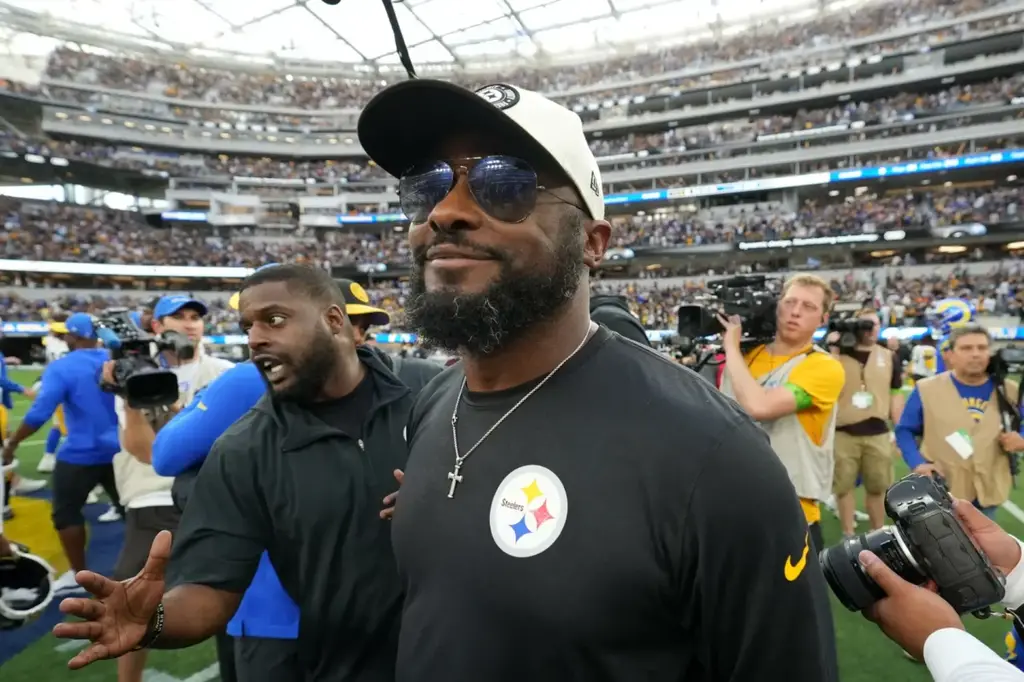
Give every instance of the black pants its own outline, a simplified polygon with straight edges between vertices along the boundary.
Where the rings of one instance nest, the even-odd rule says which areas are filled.
[[[237,674],[235,663],[235,658],[234,639],[225,632],[221,632],[215,636],[220,682],[240,682],[240,679]]]
[[[298,657],[298,640],[265,638],[244,636],[235,638],[236,669],[240,682],[275,682],[287,680],[291,682],[301,682],[306,678]]]
[[[112,464],[94,465],[80,465],[57,460],[52,476],[52,518],[55,529],[59,531],[67,528],[86,525],[82,510],[86,503],[89,493],[98,485],[102,486],[119,512],[123,515],[124,511],[120,504],[115,482],[114,472]]]
[[[809,525],[809,533],[811,549],[816,555],[819,553],[825,548],[823,538],[820,522],[816,522]]]

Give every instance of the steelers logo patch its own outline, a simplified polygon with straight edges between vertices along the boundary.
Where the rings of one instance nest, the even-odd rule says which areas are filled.
[[[369,303],[369,297],[361,285],[357,283],[353,282],[350,285],[350,292],[353,297],[360,302],[365,303]]]
[[[520,96],[518,90],[512,86],[505,84],[492,84],[479,89],[476,94],[500,110],[506,110],[517,104],[520,100]]]
[[[568,512],[568,503],[565,488],[561,480],[549,469],[536,465],[528,465],[519,468],[510,473],[497,488],[492,500],[489,521],[493,540],[501,551],[515,558],[527,558],[535,556],[549,549],[558,539],[565,525]]]

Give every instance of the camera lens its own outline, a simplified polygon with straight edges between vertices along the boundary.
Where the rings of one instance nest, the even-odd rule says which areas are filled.
[[[842,604],[851,611],[861,611],[885,596],[884,591],[863,570],[858,559],[860,552],[864,550],[871,551],[904,580],[917,585],[923,584],[928,578],[914,558],[898,528],[887,527],[879,530],[845,539],[841,544],[823,550],[819,556],[824,575],[832,591]]]

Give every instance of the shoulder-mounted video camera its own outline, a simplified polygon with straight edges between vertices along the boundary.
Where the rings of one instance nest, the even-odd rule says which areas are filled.
[[[1024,367],[1024,348],[1009,346],[997,350],[990,359],[988,367],[988,372],[992,378],[1000,415],[1003,432],[1020,432],[1021,422],[1019,409],[1020,399],[1020,390],[1018,386],[1017,395],[1012,397],[1007,394],[1006,387],[1008,376],[1020,374]],[[1020,471],[1020,461],[1021,453],[1008,453],[1011,474],[1016,486],[1016,478]]]
[[[196,347],[186,335],[170,330],[156,336],[144,331],[133,322],[127,309],[111,309],[97,320],[97,335],[110,351],[114,363],[113,374],[115,383],[102,385],[104,389],[122,396],[131,408],[138,409],[162,407],[174,404],[179,397],[177,376],[170,370],[160,366],[156,359],[160,352],[169,351],[175,353],[179,360],[188,361],[195,357]]]
[[[827,334],[838,333],[839,337],[837,344],[840,353],[851,355],[865,333],[872,332],[875,323],[868,319],[853,317],[848,317],[841,319],[829,319]]]
[[[717,316],[721,314],[728,316],[737,315],[742,321],[744,335],[740,346],[751,346],[771,341],[775,336],[777,324],[776,312],[778,297],[775,285],[779,280],[760,275],[742,275],[710,281],[706,284],[716,300],[711,306],[695,304],[682,305],[678,310],[677,344],[688,354],[701,339],[720,334],[723,330]]]
[[[991,615],[987,608],[1003,599],[1005,577],[999,575],[984,554],[977,549],[953,511],[953,501],[941,476],[930,477],[911,473],[893,485],[885,494],[885,510],[894,525],[844,540],[841,544],[823,550],[820,554],[820,563],[829,586],[841,603],[852,611],[861,611],[887,595],[861,567],[858,557],[862,549],[871,551],[904,580],[919,586],[932,579],[938,587],[938,594],[960,614],[973,612],[980,617]]]

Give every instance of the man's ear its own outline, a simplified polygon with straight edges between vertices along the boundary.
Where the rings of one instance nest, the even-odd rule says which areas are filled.
[[[351,325],[344,310],[338,304],[333,304],[325,311],[324,316],[325,321],[332,335],[336,335],[345,331],[346,327]]]
[[[584,262],[590,270],[596,269],[603,261],[610,240],[611,226],[607,221],[601,220],[585,221],[584,228],[585,243],[584,248]]]

